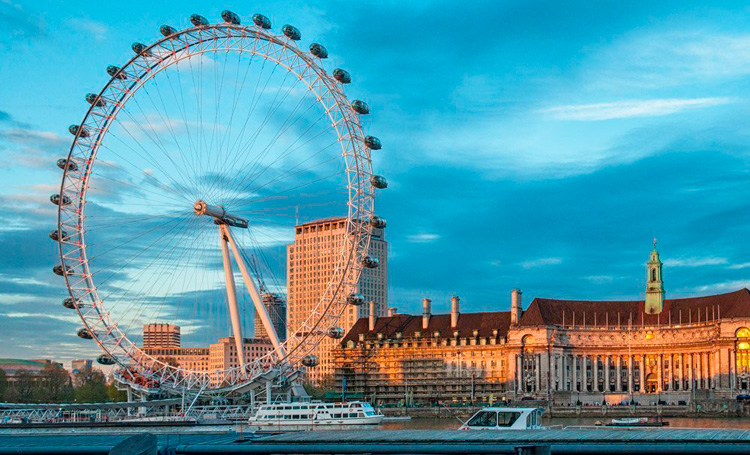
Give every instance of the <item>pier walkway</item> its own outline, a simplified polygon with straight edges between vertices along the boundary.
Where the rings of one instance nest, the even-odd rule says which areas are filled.
[[[252,435],[231,432],[211,434],[192,434],[186,429],[181,432],[158,435],[109,433],[105,434],[15,435],[0,435],[0,454],[124,454],[135,455],[139,453],[159,454],[361,454],[596,454],[602,453],[621,454],[729,454],[750,453],[750,430],[684,429],[576,429],[507,431],[372,430],[295,432],[286,434]],[[149,441],[152,447],[149,451],[136,451]],[[127,451],[128,443],[133,450]]]

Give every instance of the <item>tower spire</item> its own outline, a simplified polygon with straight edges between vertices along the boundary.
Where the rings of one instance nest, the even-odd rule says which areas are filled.
[[[659,254],[656,248],[657,240],[655,237],[653,241],[654,248],[647,263],[647,281],[645,305],[644,311],[648,314],[658,314],[662,312],[665,292],[663,287],[662,270],[663,263],[660,260]]]

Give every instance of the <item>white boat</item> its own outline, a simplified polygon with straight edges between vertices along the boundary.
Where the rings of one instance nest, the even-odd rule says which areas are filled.
[[[523,408],[501,407],[487,407],[477,412],[464,424],[458,429],[463,430],[519,430],[542,429],[542,420],[543,408]]]
[[[380,424],[384,417],[382,413],[376,412],[370,403],[357,401],[337,403],[309,402],[275,404],[261,405],[255,415],[249,419],[248,423],[251,431],[288,431],[322,429],[342,429],[350,427],[374,426]]]

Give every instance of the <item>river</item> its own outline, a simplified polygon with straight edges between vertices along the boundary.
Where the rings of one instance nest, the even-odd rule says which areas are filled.
[[[663,419],[670,423],[670,428],[689,428],[750,429],[750,418],[697,418],[673,417]],[[434,429],[457,429],[462,423],[456,418],[451,419],[437,418],[414,418],[410,421],[386,422],[380,425],[379,428],[384,429],[417,429],[421,430]],[[544,425],[550,426],[555,425],[569,426],[580,425],[593,425],[597,422],[608,423],[612,418],[602,417],[604,418],[544,418]]]

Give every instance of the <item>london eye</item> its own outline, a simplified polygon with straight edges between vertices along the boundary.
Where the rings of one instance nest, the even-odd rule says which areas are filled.
[[[388,186],[385,178],[372,172],[371,153],[381,148],[380,140],[362,130],[370,109],[363,100],[348,100],[343,89],[353,78],[342,68],[327,69],[328,50],[321,43],[300,46],[301,31],[289,24],[274,32],[270,19],[257,13],[247,23],[235,13],[225,10],[216,24],[196,14],[185,29],[162,25],[160,38],[149,44],[134,42],[132,58],[122,64],[106,66],[105,87],[81,97],[89,106],[82,120],[68,128],[74,139],[67,156],[56,163],[62,170],[61,190],[49,199],[58,206],[58,224],[49,236],[59,244],[60,262],[52,270],[63,277],[68,293],[61,304],[81,318],[79,337],[95,341],[103,352],[99,362],[118,366],[118,379],[143,393],[192,392],[218,395],[249,390],[261,383],[291,383],[302,368],[314,368],[318,359],[311,353],[325,337],[342,338],[339,318],[348,305],[363,304],[355,286],[364,267],[378,267],[377,259],[367,256],[371,230],[386,225],[374,212],[375,192]],[[344,215],[346,235],[330,253],[334,266],[327,274],[308,278],[326,281],[305,322],[278,334],[263,300],[269,297],[285,299],[285,249],[298,222],[333,213]],[[179,364],[142,348],[141,332],[143,325],[161,320],[181,325],[183,347],[207,346],[221,337],[231,336],[237,358],[218,370],[206,365]],[[248,357],[243,346],[255,312],[270,340],[269,350]]]

